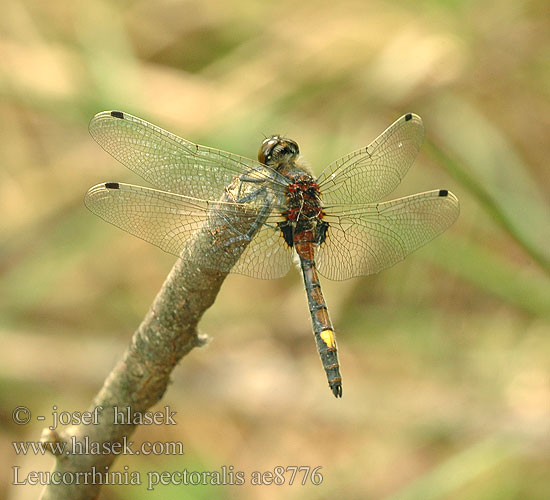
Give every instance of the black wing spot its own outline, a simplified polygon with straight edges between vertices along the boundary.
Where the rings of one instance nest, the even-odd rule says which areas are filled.
[[[118,182],[108,182],[104,185],[106,189],[119,189],[120,187]]]
[[[448,190],[444,189],[441,189],[439,192],[439,196],[441,197],[445,197],[448,196]]]
[[[116,118],[123,119],[124,119],[124,115],[123,112],[119,111],[111,111],[111,116]]]
[[[405,121],[410,121],[412,119],[412,115],[413,114],[409,113],[405,115]]]

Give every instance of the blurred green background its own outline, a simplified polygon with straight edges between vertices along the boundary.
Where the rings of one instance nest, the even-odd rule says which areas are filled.
[[[367,144],[399,116],[412,110],[423,117],[428,134],[423,151],[394,196],[441,188],[451,189],[461,200],[461,218],[447,233],[381,275],[322,284],[338,337],[344,384],[343,400],[331,396],[314,346],[305,296],[298,271],[271,282],[230,275],[200,327],[213,341],[184,358],[162,403],[177,411],[178,426],[140,427],[133,441],[182,441],[185,456],[120,457],[115,468],[141,471],[217,471],[224,465],[246,474],[245,486],[159,486],[152,492],[141,486],[103,488],[102,498],[289,499],[543,499],[550,499],[550,147],[550,26],[547,0],[520,1],[288,2],[74,1],[24,2],[5,0],[0,9],[0,358],[1,397],[0,498],[37,498],[39,486],[11,486],[14,464],[24,472],[51,470],[51,456],[15,456],[12,440],[38,440],[43,423],[15,426],[10,414],[17,405],[27,405],[35,415],[50,415],[53,405],[66,411],[85,410],[126,346],[175,259],[100,220],[86,210],[81,199],[88,188],[101,181],[143,182],[95,145],[86,128],[97,111],[119,109],[138,115],[190,140],[254,157],[264,134],[282,133],[295,139],[316,173],[339,156]],[[251,472],[272,470],[277,466],[322,466],[322,485],[251,486]]]

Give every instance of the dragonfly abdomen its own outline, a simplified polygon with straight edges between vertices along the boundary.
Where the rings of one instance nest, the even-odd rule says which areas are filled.
[[[302,270],[315,339],[318,350],[331,390],[336,397],[342,397],[342,380],[339,367],[336,342],[333,328],[322,291],[315,264],[314,255],[316,246],[313,231],[309,230],[294,235],[294,246],[299,256]]]

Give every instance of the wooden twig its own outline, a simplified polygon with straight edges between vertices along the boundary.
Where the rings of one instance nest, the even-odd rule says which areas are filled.
[[[197,333],[197,324],[204,313],[213,303],[228,272],[212,271],[220,261],[224,261],[224,270],[234,265],[248,244],[250,239],[244,239],[236,244],[232,238],[232,250],[228,252],[227,240],[237,232],[243,235],[259,226],[257,217],[249,212],[245,218],[238,207],[233,209],[233,219],[227,211],[216,211],[214,206],[211,217],[185,250],[185,258],[180,258],[173,267],[147,314],[134,335],[129,346],[121,359],[106,379],[102,388],[93,401],[90,411],[99,406],[103,407],[99,425],[75,425],[60,431],[44,429],[41,440],[45,443],[57,444],[63,443],[67,451],[72,449],[72,439],[82,443],[86,437],[90,443],[120,443],[134,432],[135,424],[115,424],[113,407],[121,409],[130,408],[132,416],[143,412],[159,401],[166,390],[172,370],[185,355],[205,342],[205,338]],[[93,472],[106,473],[117,457],[113,454],[58,454],[52,476],[61,479],[66,472],[68,478],[76,478],[80,472],[80,482],[84,482],[84,474],[88,474],[88,484],[67,484],[67,480],[61,480],[61,484],[48,484],[42,495],[42,500],[85,499],[97,498],[101,486],[98,481],[93,479]],[[228,191],[223,199],[233,201]]]

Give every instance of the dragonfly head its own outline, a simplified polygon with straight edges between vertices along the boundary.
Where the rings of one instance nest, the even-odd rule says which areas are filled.
[[[299,154],[299,148],[296,142],[290,139],[275,135],[264,140],[261,145],[258,154],[258,160],[262,163],[266,165],[278,167],[279,165],[291,163],[295,161]]]

